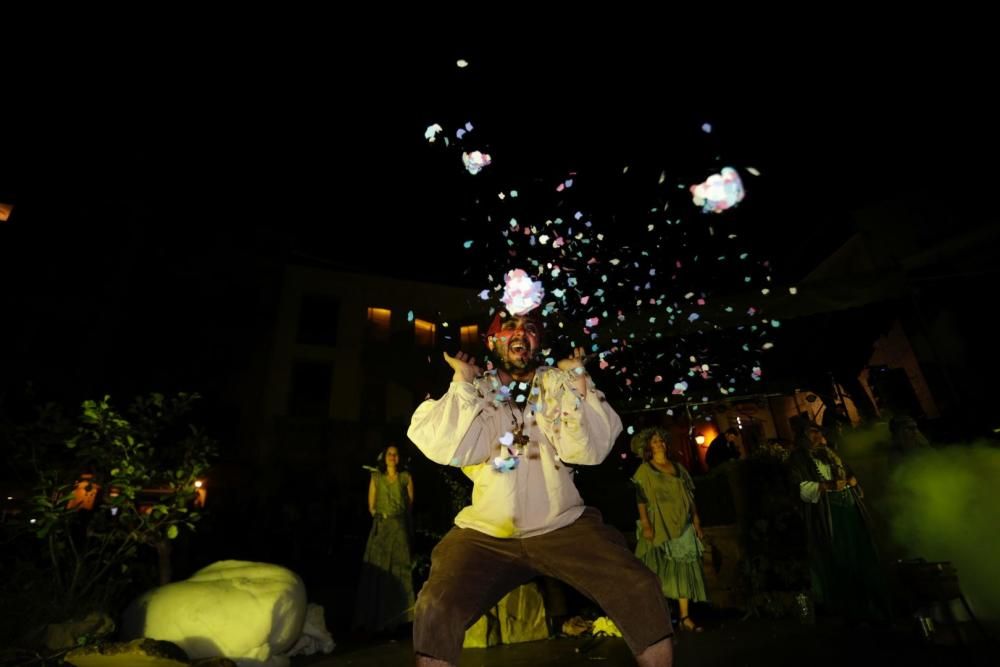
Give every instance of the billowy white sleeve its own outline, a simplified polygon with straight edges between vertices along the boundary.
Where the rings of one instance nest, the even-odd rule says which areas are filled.
[[[804,481],[800,483],[800,497],[804,502],[813,503],[818,503],[820,497],[819,482],[811,481]]]
[[[800,497],[804,502],[815,503],[819,502],[820,497],[819,482],[811,481],[800,482]],[[832,475],[829,465],[821,461],[816,461],[815,464],[821,478],[828,481],[832,479]]]
[[[603,393],[597,390],[591,378],[586,376],[587,388],[586,397],[582,400],[576,388],[576,376],[569,372],[558,370],[547,372],[547,380],[557,384],[549,390],[562,393],[559,397],[561,427],[554,443],[560,459],[566,464],[595,465],[601,463],[608,455],[622,430],[621,419],[605,399]]]
[[[463,382],[452,382],[447,392],[439,400],[427,399],[414,411],[407,434],[410,440],[430,459],[439,464],[460,467],[482,463],[491,457],[494,443],[497,437],[492,431],[490,420],[484,419],[482,398],[474,385]]]

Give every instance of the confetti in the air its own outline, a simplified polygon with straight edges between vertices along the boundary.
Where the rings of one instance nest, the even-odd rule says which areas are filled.
[[[505,275],[505,286],[502,300],[512,315],[522,315],[541,305],[545,293],[541,281],[532,281],[530,276],[523,269],[513,269]]]
[[[739,176],[735,169],[728,167],[724,167],[719,174],[713,174],[705,182],[690,187],[693,202],[705,212],[720,213],[733,207],[744,199],[745,194],[743,186]]]
[[[773,289],[770,266],[722,223],[689,225],[693,211],[684,200],[689,195],[703,212],[722,213],[743,200],[746,175],[760,176],[759,170],[727,157],[723,138],[705,118],[686,127],[689,134],[707,133],[718,165],[705,173],[704,183],[680,182],[672,175],[689,171],[679,164],[658,164],[654,170],[619,164],[621,172],[610,177],[636,183],[657,181],[650,198],[634,202],[635,216],[622,210],[587,210],[594,194],[587,190],[601,173],[576,173],[564,162],[551,172],[548,165],[540,165],[536,173],[509,173],[509,155],[517,153],[503,148],[499,170],[488,175],[505,181],[472,196],[476,209],[461,218],[470,223],[456,243],[462,243],[475,265],[470,268],[486,281],[474,291],[493,313],[500,309],[517,316],[537,309],[545,317],[552,348],[540,354],[552,366],[571,349],[582,346],[596,360],[592,371],[598,385],[614,393],[608,397],[625,408],[667,406],[688,400],[731,400],[762,380],[760,356],[775,345],[769,341],[777,326],[755,301]],[[460,126],[428,126],[426,140],[461,157],[465,169],[474,176],[490,165],[497,146],[487,145],[464,119]],[[493,466],[504,473],[515,468],[521,455],[516,446],[502,449]],[[497,398],[538,410],[537,397],[526,397],[511,388],[506,396],[499,392]],[[461,187],[478,188],[482,179],[463,179]]]
[[[459,128],[456,132],[456,139],[462,139],[466,133],[473,131],[473,126],[471,122],[467,122],[463,128]]]
[[[470,174],[475,175],[491,163],[491,158],[489,154],[485,154],[477,151],[463,152],[462,157],[463,163],[465,167]]]
[[[439,124],[435,123],[427,128],[424,135],[426,140],[431,143],[435,143],[438,134],[442,132],[443,128]]]

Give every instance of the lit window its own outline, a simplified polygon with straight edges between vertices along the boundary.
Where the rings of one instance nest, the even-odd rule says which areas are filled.
[[[461,327],[460,333],[462,349],[470,349],[475,347],[478,342],[478,325],[468,325]]]
[[[377,340],[388,340],[390,331],[391,317],[391,310],[382,308],[376,308],[368,307],[368,319],[369,329],[373,338]]]
[[[415,342],[419,345],[428,347],[432,347],[434,344],[436,325],[433,323],[418,319],[414,319],[414,330]]]

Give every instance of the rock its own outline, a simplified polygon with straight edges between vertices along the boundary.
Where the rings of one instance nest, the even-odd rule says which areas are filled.
[[[193,659],[225,656],[241,664],[270,665],[287,664],[288,660],[277,657],[292,647],[301,635],[306,612],[306,592],[301,579],[290,570],[273,564],[236,561],[220,561],[200,570],[187,580],[169,584],[148,592],[131,604],[124,614],[122,635],[126,638],[147,637],[175,642]]]

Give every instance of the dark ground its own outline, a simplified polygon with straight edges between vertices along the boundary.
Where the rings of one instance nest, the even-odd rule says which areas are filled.
[[[947,628],[940,627],[935,643],[924,642],[913,626],[882,630],[849,629],[836,620],[822,619],[815,625],[803,625],[794,620],[775,620],[752,618],[745,620],[733,619],[713,624],[700,634],[680,634],[675,649],[675,665],[681,667],[728,666],[810,667],[875,665],[938,666],[966,665],[981,666],[1000,664],[1000,652],[997,644],[978,637],[974,628],[964,628],[967,644],[958,643]],[[463,651],[461,667],[522,667],[544,665],[563,667],[599,664],[628,666],[636,663],[621,638],[554,638],[547,640]],[[399,639],[339,644],[331,655],[295,658],[291,667],[384,667],[413,664],[412,645],[403,632]]]

